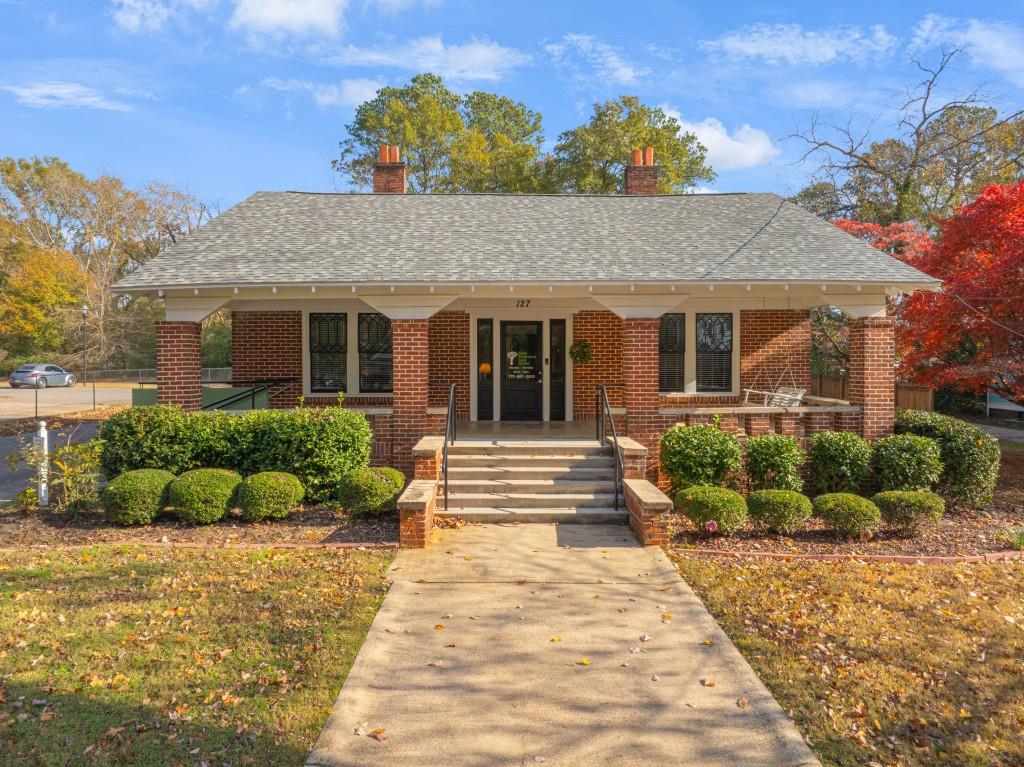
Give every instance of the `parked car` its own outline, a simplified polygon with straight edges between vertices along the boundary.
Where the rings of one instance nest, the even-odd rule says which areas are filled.
[[[56,365],[48,364],[27,364],[18,368],[10,374],[9,380],[11,388],[32,387],[42,389],[51,386],[62,386],[73,387],[77,380],[75,375]]]

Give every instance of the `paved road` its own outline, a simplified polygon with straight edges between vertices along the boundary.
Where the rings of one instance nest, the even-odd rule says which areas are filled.
[[[619,525],[479,525],[436,532],[431,549],[400,552],[389,575],[395,580],[307,763],[318,767],[402,765],[406,767],[490,765],[614,766],[790,767],[819,764],[774,699],[660,549],[640,547],[628,529]]]
[[[19,451],[25,440],[31,438],[31,432],[23,437],[0,437],[0,505],[11,500],[17,493],[33,481],[33,474],[24,464],[20,465],[17,471],[12,472],[6,460],[8,454]],[[81,442],[93,438],[99,425],[93,421],[79,425],[72,430],[49,430],[49,442],[51,446],[62,443],[69,438],[75,442]]]
[[[92,408],[92,388],[83,386],[51,388],[41,390],[20,388],[12,389],[6,387],[0,388],[0,420],[8,420],[34,417],[36,396],[38,393],[39,416],[43,417],[60,414],[84,411]],[[96,405],[123,404],[130,404],[132,386],[104,386],[96,388]]]
[[[1018,429],[998,426],[980,423],[976,423],[980,428],[990,435],[1002,441],[1009,442],[1024,443],[1024,429]]]

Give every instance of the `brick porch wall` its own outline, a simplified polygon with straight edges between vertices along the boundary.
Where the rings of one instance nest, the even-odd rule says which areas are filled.
[[[605,310],[586,310],[573,314],[573,341],[584,340],[589,342],[593,357],[586,365],[573,365],[573,420],[594,419],[594,390],[596,385],[602,383],[623,383],[622,334],[622,320],[612,312]],[[617,387],[608,389],[610,405],[621,408],[623,401],[622,389]]]
[[[429,352],[430,406],[435,407],[446,407],[451,383],[456,383],[456,403],[457,417],[462,420],[468,420],[470,416],[470,347],[471,339],[469,314],[465,312],[443,311],[430,317],[428,334]]]
[[[201,325],[195,322],[181,321],[157,321],[155,325],[156,347],[157,400],[159,404],[176,404],[187,410],[199,410],[202,405],[201,374]]]
[[[849,402],[862,406],[861,433],[866,439],[877,439],[892,434],[894,426],[895,391],[894,366],[895,354],[893,320],[879,316],[849,320]]]

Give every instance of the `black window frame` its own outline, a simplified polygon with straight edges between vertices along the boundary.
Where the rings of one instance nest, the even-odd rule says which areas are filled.
[[[702,312],[695,315],[695,374],[696,392],[701,393],[710,393],[729,394],[733,392],[733,357],[735,349],[735,327],[733,312]],[[721,318],[728,331],[728,348],[724,348],[721,339],[709,339],[701,325],[707,318]],[[714,380],[716,376],[725,383],[707,383],[708,379]],[[709,340],[714,340],[716,348],[709,348]]]
[[[659,349],[658,353],[659,363],[659,393],[684,392],[686,385],[685,365],[686,345],[686,313],[666,313],[661,316],[659,327]],[[673,334],[671,326],[674,323],[679,323]],[[676,364],[678,369],[672,369]]]
[[[377,312],[359,312],[357,318],[357,342],[359,389],[359,394],[393,394],[393,331],[391,319]],[[386,344],[381,344],[378,338],[372,343],[364,337],[364,322],[377,324],[386,327]],[[376,375],[386,368],[387,374],[386,379],[371,378],[369,368],[371,364],[378,369]],[[379,359],[375,357],[382,357],[387,359]]]
[[[324,393],[330,394],[347,391],[348,360],[348,315],[343,312],[310,312],[307,319],[309,376],[310,392],[315,394]],[[340,371],[334,369],[334,377],[340,379],[340,386],[318,385],[318,379],[322,380],[330,375],[326,373],[318,375],[318,362],[317,355],[331,356],[340,362]],[[340,333],[336,328],[332,339],[329,329],[325,331],[329,337],[324,338],[318,326],[315,333],[314,324],[332,322],[340,323]]]

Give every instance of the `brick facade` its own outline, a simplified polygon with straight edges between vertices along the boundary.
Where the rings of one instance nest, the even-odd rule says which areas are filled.
[[[658,387],[658,341],[660,320],[656,318],[626,318],[622,324],[622,357],[624,383],[623,392],[626,411],[627,434],[648,449],[648,475],[656,481],[660,438],[666,427],[666,418],[659,413],[660,405]]]
[[[793,386],[809,391],[811,384],[810,352],[811,348],[810,310],[753,310],[740,312],[740,348],[741,388],[755,388],[771,390],[779,386]]]
[[[159,321],[155,323],[156,347],[157,400],[159,404],[176,404],[187,410],[198,410],[202,407],[201,368],[201,323],[184,321]]]
[[[586,340],[591,347],[592,358],[586,365],[573,365],[573,420],[589,420],[595,418],[594,391],[597,384],[623,384],[622,334],[622,320],[610,310],[586,310],[573,314],[572,340]],[[609,400],[612,407],[622,407],[623,395],[621,387],[609,388]]]
[[[293,379],[295,383],[287,387],[275,388],[269,403],[274,408],[294,407],[302,393],[302,311],[276,311],[242,312],[232,312],[231,336],[232,340],[232,378],[237,381],[251,381]]]
[[[461,311],[442,311],[429,318],[429,355],[430,407],[447,407],[449,388],[452,383],[456,384],[456,410],[458,419],[466,420],[470,419],[470,347],[471,339],[469,314]]]
[[[875,439],[891,435],[894,427],[895,390],[894,366],[895,354],[893,321],[881,316],[849,320],[849,399],[852,404],[861,406],[861,433],[865,438]]]

